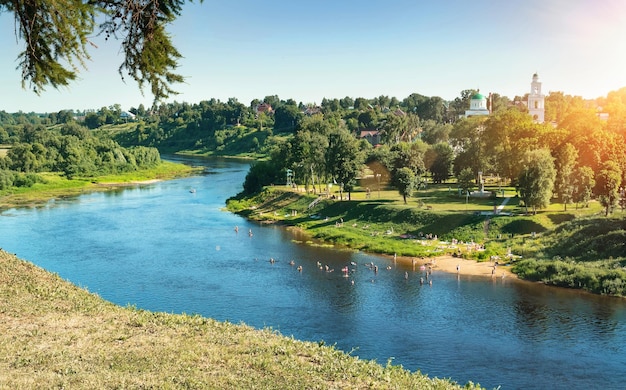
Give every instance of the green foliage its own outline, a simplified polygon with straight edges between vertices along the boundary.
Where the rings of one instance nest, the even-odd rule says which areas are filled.
[[[572,194],[573,200],[577,205],[582,204],[583,206],[587,206],[592,197],[592,192],[595,185],[594,172],[590,167],[586,166],[581,166],[576,169],[574,181],[574,189]]]
[[[86,61],[90,59],[87,49],[94,34],[105,34],[107,40],[111,37],[122,37],[121,47],[125,57],[119,69],[120,75],[127,74],[137,81],[140,87],[149,84],[156,101],[165,98],[174,92],[171,88],[171,84],[184,81],[181,76],[173,72],[181,55],[172,44],[171,38],[165,30],[165,26],[179,16],[184,0],[147,1],[141,4],[103,0],[88,2],[77,0],[38,1],[36,5],[26,2],[0,2],[0,11],[8,11],[13,13],[15,18],[17,38],[24,42],[24,49],[18,57],[22,75],[23,85],[30,84],[35,92],[40,93],[48,84],[56,88],[67,85],[76,78],[80,67],[84,67]],[[97,28],[96,20],[103,20]]]
[[[283,182],[285,177],[284,172],[276,167],[274,163],[270,161],[260,161],[251,165],[250,169],[245,178],[243,186],[243,194],[250,195],[260,192],[264,187],[274,183],[278,184]]]
[[[622,172],[618,164],[613,161],[607,161],[602,164],[602,169],[599,173],[597,179],[597,184],[600,202],[605,208],[605,215],[609,215],[618,203],[619,195],[619,188],[621,181]]]
[[[454,154],[453,150],[449,144],[445,143],[438,143],[432,147],[431,151],[434,153],[433,160],[430,164],[426,164],[432,175],[433,183],[444,183],[448,180],[452,173]]]
[[[124,172],[154,167],[160,163],[160,154],[156,149],[144,147],[124,148],[110,139],[94,137],[90,131],[74,123],[69,123],[61,126],[56,130],[40,128],[32,132],[25,125],[16,143],[12,145],[1,162],[3,167],[14,171],[26,173],[51,172],[62,172],[69,178],[80,176],[85,177]],[[13,182],[22,187],[33,181],[28,175],[22,175]],[[5,185],[9,181],[4,179]]]
[[[8,190],[18,186],[18,188],[31,187],[38,182],[42,183],[46,181],[40,176],[36,174],[32,173],[24,173],[0,169],[0,190]]]
[[[415,187],[415,183],[416,179],[414,172],[410,169],[405,167],[406,168],[400,168],[396,173],[394,181],[397,183],[398,191],[403,197],[405,205],[407,203],[406,198],[411,195]]]
[[[582,261],[591,261],[612,258],[618,259],[626,256],[626,220],[618,218],[596,218],[575,219],[560,225],[550,234],[545,237],[548,256],[570,257]]]
[[[526,154],[524,164],[518,180],[518,184],[520,197],[523,201],[526,208],[532,208],[533,211],[547,207],[550,203],[554,186],[554,182],[556,173],[553,160],[548,149],[530,151]]]
[[[471,168],[467,167],[460,171],[457,177],[457,183],[459,187],[465,195],[469,194],[473,190],[475,181],[475,176]]]
[[[578,152],[572,144],[567,143],[557,150],[555,162],[556,173],[555,188],[555,192],[559,197],[564,205],[565,210],[568,204],[572,203],[574,196],[574,187],[575,183],[574,172],[575,166],[578,155]]]
[[[516,262],[513,268],[513,272],[517,273],[522,278],[533,281],[540,281],[547,284],[563,287],[584,289],[595,293],[622,296],[626,296],[626,271],[623,269],[609,269],[591,268],[585,264],[556,260],[552,261],[548,260],[538,260],[530,259]]]

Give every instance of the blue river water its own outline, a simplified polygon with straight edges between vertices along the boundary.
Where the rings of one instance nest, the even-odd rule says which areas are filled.
[[[260,226],[223,210],[226,199],[240,191],[249,166],[246,162],[211,159],[185,161],[206,167],[204,175],[52,201],[42,207],[4,210],[0,215],[0,247],[42,267],[117,304],[173,313],[196,313],[223,321],[243,323],[259,328],[269,327],[294,338],[327,343],[360,358],[392,363],[433,376],[448,378],[463,384],[471,380],[491,389],[572,388],[621,389],[626,385],[626,300],[598,296],[507,279],[474,277],[433,272],[433,286],[419,284],[421,273],[385,258],[362,253],[310,246],[300,243],[297,233],[275,226]],[[340,268],[348,265],[352,274],[344,278]],[[380,270],[376,273],[364,264],[374,262]],[[319,269],[317,263],[330,266],[334,273]]]

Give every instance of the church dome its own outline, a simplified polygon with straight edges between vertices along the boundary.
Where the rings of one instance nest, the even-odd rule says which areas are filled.
[[[485,99],[485,96],[479,93],[474,94],[471,98],[473,100],[481,100]]]

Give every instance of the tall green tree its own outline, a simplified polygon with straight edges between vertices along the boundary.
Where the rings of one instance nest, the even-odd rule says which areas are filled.
[[[554,184],[556,173],[554,166],[554,160],[548,149],[540,149],[527,152],[523,163],[523,167],[518,180],[518,187],[521,199],[524,203],[527,213],[530,206],[535,214],[536,210],[544,208],[548,206],[553,193]]]
[[[457,176],[464,168],[471,168],[476,178],[479,171],[487,172],[490,165],[488,160],[488,155],[485,151],[485,140],[483,136],[485,117],[471,117],[469,118],[464,118],[454,123],[453,129],[450,134],[450,143],[457,152],[454,163],[454,171]]]
[[[541,143],[541,127],[533,122],[530,116],[515,109],[510,109],[506,110],[502,110],[488,118],[485,122],[482,137],[484,148],[484,154],[492,159],[496,173],[505,178],[512,180],[518,177],[521,168],[519,163],[523,158],[526,152],[539,148]]]
[[[567,205],[573,202],[575,165],[577,161],[578,152],[574,146],[568,143],[567,143],[556,151],[555,167],[556,171],[555,192],[564,204],[564,209],[567,210]]]
[[[468,196],[473,189],[475,184],[475,179],[476,177],[474,173],[471,168],[467,167],[460,171],[457,175],[457,181],[458,185],[464,195]]]
[[[392,178],[396,178],[396,172],[402,168],[410,168],[416,178],[416,180],[422,177],[426,171],[426,168],[424,162],[424,155],[427,149],[427,145],[420,141],[412,143],[402,142],[390,148],[391,161],[392,165],[390,169],[392,173]]]
[[[607,216],[612,213],[618,202],[619,198],[619,189],[621,182],[622,173],[618,164],[613,161],[607,161],[602,164],[602,168],[597,176],[597,182],[596,182],[599,201],[605,209],[605,215]]]
[[[32,150],[32,145],[27,143],[20,143],[13,146],[7,153],[7,157],[11,163],[9,164],[10,169],[21,172],[37,172],[39,165],[37,157]]]
[[[296,178],[303,179],[306,189],[311,183],[314,191],[317,191],[315,184],[317,182],[319,191],[321,192],[321,186],[326,180],[328,176],[328,172],[326,164],[326,151],[328,147],[328,135],[331,131],[330,125],[323,120],[322,116],[317,115],[302,121],[300,127],[292,141],[291,151],[292,151],[290,166],[296,172]]]
[[[285,104],[280,106],[275,110],[274,117],[274,132],[282,132],[289,131],[293,132],[299,123],[303,115],[300,111],[297,106],[293,105],[289,105]]]
[[[591,199],[593,194],[593,189],[595,186],[594,172],[590,167],[586,166],[576,168],[574,176],[573,196],[573,200],[576,204],[577,209],[578,205],[582,203],[583,206],[586,207]]]
[[[358,176],[362,170],[364,161],[364,157],[359,148],[359,143],[357,139],[351,135],[347,129],[339,128],[331,130],[328,140],[328,147],[326,151],[326,165],[329,171],[332,180],[340,186],[340,199],[343,199],[343,192],[345,189],[348,193],[348,199],[350,199],[352,189]]]
[[[398,143],[402,141],[404,137],[408,130],[408,117],[406,116],[397,115],[390,111],[384,118],[381,122],[380,130],[381,138],[381,142],[389,145],[393,145]]]
[[[448,123],[443,124],[435,122],[434,120],[426,120],[421,122],[421,139],[425,142],[431,145],[437,144],[441,142],[448,142],[452,129],[452,125]]]
[[[432,175],[433,181],[435,183],[445,183],[447,179],[451,176],[452,172],[454,157],[454,153],[452,147],[446,143],[440,143],[433,146],[431,150],[434,152],[434,158],[429,168]]]
[[[454,112],[456,117],[464,114],[466,110],[468,110],[470,106],[470,101],[472,96],[476,94],[479,90],[471,89],[467,89],[460,92],[460,96],[455,98],[450,104],[450,109]]]
[[[407,196],[411,196],[416,184],[416,177],[413,171],[407,167],[403,167],[398,170],[396,174],[395,182],[399,192],[403,197],[404,204],[407,204]]]

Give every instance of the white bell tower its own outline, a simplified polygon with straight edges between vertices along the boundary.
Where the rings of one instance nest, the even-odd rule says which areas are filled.
[[[545,109],[544,105],[545,99],[545,95],[542,94],[541,89],[541,82],[539,81],[539,77],[536,72],[533,76],[531,84],[531,89],[530,93],[528,97],[528,107],[529,113],[535,122],[540,123],[544,123],[544,115]]]

